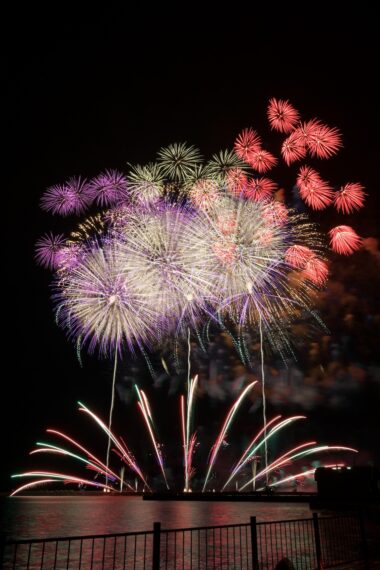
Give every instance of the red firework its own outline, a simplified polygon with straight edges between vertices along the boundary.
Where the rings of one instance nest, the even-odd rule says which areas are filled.
[[[302,273],[304,277],[313,283],[318,286],[323,286],[328,278],[328,268],[327,263],[320,259],[315,256],[309,259],[306,264],[304,269]]]
[[[277,189],[277,184],[270,179],[265,177],[258,178],[254,178],[249,180],[244,193],[245,197],[251,200],[256,201],[267,201],[271,199],[273,192]]]
[[[246,160],[251,167],[261,173],[267,172],[270,169],[277,164],[277,160],[270,152],[263,150],[257,150],[251,153],[250,153]]]
[[[236,196],[240,196],[244,192],[246,187],[247,187],[248,181],[246,174],[238,167],[234,168],[231,168],[227,173],[225,178],[228,191],[232,194]]]
[[[359,183],[348,183],[341,187],[339,191],[335,194],[334,201],[335,206],[338,211],[346,214],[350,214],[355,210],[360,209],[364,204],[364,196],[365,198],[364,187]]]
[[[272,129],[277,130],[284,133],[288,133],[293,130],[299,119],[299,112],[286,100],[271,98],[269,102],[267,113],[269,122]]]
[[[297,128],[290,136],[285,139],[282,145],[281,152],[282,156],[284,160],[288,166],[295,161],[300,160],[306,157],[307,149],[304,141],[299,130]]]
[[[323,159],[327,159],[336,154],[341,146],[342,146],[341,135],[338,129],[334,127],[334,128],[328,126],[315,119],[314,119],[302,125],[301,129],[304,133],[308,149],[311,155]]]
[[[250,154],[260,149],[261,145],[261,141],[260,137],[256,131],[251,128],[247,128],[242,131],[238,136],[235,141],[234,147],[236,155],[243,160],[247,160]]]
[[[295,245],[288,248],[285,254],[285,260],[287,264],[294,268],[300,269],[304,269],[307,263],[315,256],[314,252],[305,246]]]
[[[349,255],[360,248],[361,243],[361,239],[353,229],[349,226],[341,225],[342,226],[337,226],[329,231],[330,241],[331,246],[332,250],[340,254],[345,255]]]
[[[263,211],[263,215],[271,224],[279,226],[283,225],[287,222],[288,218],[288,211],[286,207],[283,203],[276,201],[272,201],[270,204],[266,205]]]
[[[331,186],[321,178],[319,174],[313,169],[307,166],[301,167],[301,168],[297,178],[297,185],[299,188],[301,197],[310,208],[317,210],[321,210],[327,207],[332,202],[333,196],[333,192]]]

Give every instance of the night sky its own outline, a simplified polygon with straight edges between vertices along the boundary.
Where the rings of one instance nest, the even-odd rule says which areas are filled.
[[[3,272],[6,282],[4,293],[2,392],[3,447],[0,489],[10,489],[9,475],[31,465],[26,455],[47,426],[61,427],[74,434],[85,428],[75,408],[79,398],[105,416],[108,411],[110,364],[87,356],[81,369],[72,346],[55,324],[50,297],[51,274],[34,265],[34,244],[45,231],[66,232],[76,223],[73,218],[55,218],[39,209],[40,196],[47,187],[78,174],[91,178],[106,168],[127,169],[127,163],[153,162],[159,147],[183,140],[200,148],[205,156],[231,146],[240,129],[250,126],[269,136],[265,111],[269,97],[287,98],[308,118],[316,117],[343,130],[344,148],[335,159],[320,165],[327,177],[341,181],[362,181],[370,195],[364,208],[351,221],[362,236],[379,238],[378,129],[379,99],[375,81],[378,70],[378,46],[375,41],[375,17],[365,1],[357,8],[341,3],[339,16],[334,16],[328,7],[314,3],[300,9],[271,5],[262,13],[232,4],[227,10],[216,6],[212,18],[206,18],[201,9],[187,3],[171,10],[146,5],[118,11],[66,12],[64,5],[53,14],[32,6],[9,15],[5,63],[7,102],[3,108],[7,125],[2,145],[6,153],[3,169],[9,175],[3,183],[5,237]],[[376,427],[374,400],[358,409],[353,400],[341,417],[349,430],[353,416],[360,414],[358,421]],[[376,278],[376,261],[369,255],[361,259],[357,270]],[[377,354],[367,357],[375,363]]]

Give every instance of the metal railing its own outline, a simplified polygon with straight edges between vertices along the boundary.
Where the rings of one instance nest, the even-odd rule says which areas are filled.
[[[217,570],[221,569],[252,570],[274,569],[279,560],[286,557],[291,560],[296,569],[303,570],[338,567],[343,564],[350,564],[360,560],[368,567],[365,535],[362,519],[356,515],[321,517],[314,514],[313,518],[259,523],[252,516],[249,523],[220,526],[174,529],[161,529],[160,523],[154,523],[153,531],[90,536],[67,537],[31,540],[1,540],[3,570],[133,570]]]

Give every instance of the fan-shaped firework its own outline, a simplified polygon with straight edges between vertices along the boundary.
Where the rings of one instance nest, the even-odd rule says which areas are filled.
[[[268,119],[272,129],[274,129],[284,133],[289,133],[296,125],[299,119],[299,112],[286,100],[272,98],[269,102],[267,113]]]
[[[161,149],[158,154],[158,161],[164,174],[165,175],[174,180],[181,182],[185,180],[187,176],[191,175],[198,164],[202,162],[202,159],[199,150],[193,146],[189,146],[183,143],[175,143]]]
[[[89,186],[89,191],[97,204],[101,206],[108,206],[116,204],[126,199],[127,197],[127,179],[123,174],[116,170],[107,170],[90,181]]]
[[[329,232],[331,247],[334,251],[340,254],[345,255],[349,255],[360,248],[361,243],[361,239],[353,229],[348,226],[343,225],[332,228]]]
[[[41,237],[36,243],[36,247],[35,248],[36,252],[35,257],[38,264],[46,268],[52,269],[56,269],[58,265],[57,260],[57,255],[60,250],[63,246],[65,242],[65,237],[61,234],[55,235],[50,232]]]
[[[36,470],[13,475],[12,479],[29,478],[35,481],[17,488],[11,495],[15,495],[30,487],[47,483],[68,483],[89,485],[116,492],[126,490],[133,490],[132,482],[137,476],[146,489],[151,490],[135,456],[123,439],[108,428],[102,420],[85,405],[78,402],[81,411],[93,421],[106,435],[110,436],[114,446],[113,452],[119,459],[119,465],[112,469],[78,441],[62,432],[54,429],[46,429],[47,433],[54,438],[53,442],[38,442],[31,455],[49,454],[57,457],[70,457],[80,465],[86,466],[87,474],[85,479],[74,474]],[[265,484],[269,474],[278,473],[280,468],[286,467],[292,474],[284,477],[285,473],[268,483],[269,486],[284,484],[294,477],[302,477],[302,472],[297,474],[297,465],[300,460],[326,453],[357,453],[356,449],[350,447],[337,445],[320,445],[315,441],[307,441],[292,447],[259,470],[252,480],[250,463],[257,460],[259,452],[289,426],[293,426],[297,422],[307,418],[300,415],[284,418],[278,414],[267,423],[267,431],[261,429],[255,434],[239,459],[235,460],[221,489],[223,492],[239,474],[240,483],[239,491],[243,491],[251,483]],[[252,383],[244,388],[228,411],[210,451],[207,466],[198,461],[195,469],[195,450],[204,445],[195,433],[191,434],[191,424],[194,411],[194,387],[197,381],[192,379],[185,412],[184,398],[181,396],[181,416],[184,463],[184,481],[185,491],[192,491],[191,480],[197,470],[205,475],[196,484],[205,492],[210,477],[216,470],[218,452],[228,436],[232,423],[241,407],[246,395],[256,382]],[[167,489],[168,484],[164,467],[164,457],[161,444],[156,440],[151,407],[145,394],[136,387],[139,399],[138,405],[143,413],[144,423],[148,430],[149,439],[153,445],[157,461]],[[122,465],[128,469],[126,478],[121,478],[118,474]],[[181,478],[172,482],[174,486],[182,490],[183,484]],[[89,479],[88,472],[94,473],[95,480]],[[315,467],[306,471],[314,473]],[[237,449],[235,444],[232,449]]]
[[[145,204],[153,203],[163,196],[165,177],[160,167],[157,164],[151,163],[150,164],[143,166],[138,165],[132,166],[128,176],[128,186],[132,199],[140,203]]]
[[[364,204],[364,188],[361,184],[357,183],[348,183],[341,187],[339,191],[335,194],[334,199],[334,203],[337,210],[342,212],[346,214],[349,214],[356,210],[361,208]]]
[[[131,275],[127,280],[123,272],[118,244],[107,241],[92,245],[81,256],[80,262],[70,272],[68,277],[62,281],[58,279],[56,285],[55,303],[59,311],[58,317],[61,324],[68,329],[69,336],[88,346],[92,352],[98,344],[100,354],[119,352],[126,346],[132,351],[135,345],[141,345],[152,338],[156,316],[152,303],[148,301],[149,292],[143,290]]]

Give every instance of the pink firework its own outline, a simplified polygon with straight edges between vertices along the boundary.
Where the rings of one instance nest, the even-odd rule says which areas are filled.
[[[341,187],[339,191],[335,194],[334,201],[335,206],[338,211],[345,214],[349,214],[356,210],[360,209],[364,204],[364,196],[365,198],[364,187],[359,183],[348,183]]]
[[[237,247],[235,243],[228,239],[220,240],[214,243],[212,246],[213,251],[216,257],[220,260],[223,265],[228,267],[235,261],[236,257],[236,253]]]
[[[319,174],[313,169],[307,166],[301,167],[301,168],[297,178],[297,185],[299,188],[301,197],[310,208],[317,210],[321,210],[327,207],[333,201],[333,192],[331,186],[321,178]]]
[[[51,213],[65,216],[75,211],[76,203],[75,197],[66,185],[61,184],[55,185],[48,188],[42,197],[40,203],[42,209]]]
[[[78,244],[72,243],[62,247],[57,251],[55,261],[56,259],[56,268],[63,271],[68,271],[72,269],[77,266],[80,261],[80,255],[82,252],[82,247]]]
[[[277,164],[277,160],[270,152],[263,150],[259,149],[250,153],[246,160],[251,167],[255,170],[261,173],[265,173]]]
[[[53,269],[57,268],[58,262],[57,256],[59,252],[65,243],[65,239],[62,234],[56,235],[51,233],[47,233],[39,239],[36,243],[36,251],[35,258],[38,264],[46,268]]]
[[[264,177],[250,179],[245,189],[244,193],[245,197],[251,200],[258,201],[267,201],[271,199],[274,191],[277,189],[277,184],[268,178]]]
[[[319,158],[327,159],[336,154],[342,145],[341,135],[338,129],[327,126],[315,119],[303,124],[302,129],[305,134],[306,142],[310,154]]]
[[[288,217],[288,211],[286,207],[282,202],[277,201],[273,201],[266,205],[263,211],[263,217],[267,220],[272,224],[276,226],[281,226],[287,223]]]
[[[74,205],[73,212],[77,214],[81,214],[88,206],[92,201],[92,193],[89,185],[87,181],[79,176],[80,177],[73,177],[65,184],[68,190],[74,197]]]
[[[270,125],[272,129],[285,133],[288,133],[294,129],[300,117],[299,112],[286,100],[271,98],[267,110],[267,114]]]
[[[41,199],[41,208],[51,213],[65,216],[74,213],[81,214],[92,201],[91,192],[88,184],[86,180],[79,177],[73,177],[66,183],[62,185],[57,185],[49,187]]]
[[[282,156],[284,160],[288,166],[294,162],[302,159],[306,157],[307,149],[304,141],[298,129],[291,133],[284,141],[282,145],[281,152]]]
[[[251,128],[247,128],[242,131],[238,136],[235,141],[234,147],[236,155],[243,160],[247,160],[252,153],[261,149],[261,141],[260,137],[256,131]]]
[[[100,174],[89,183],[89,190],[94,201],[101,206],[110,206],[119,203],[127,198],[127,180],[125,176],[116,170],[106,170],[105,172]]]
[[[288,265],[294,268],[300,269],[304,269],[308,261],[309,261],[315,256],[314,252],[305,246],[297,245],[293,245],[286,250],[285,256],[285,260]]]
[[[361,243],[361,239],[353,229],[348,226],[343,225],[335,227],[329,231],[330,242],[332,250],[340,254],[345,255],[349,255],[360,248]]]
[[[246,174],[238,167],[234,168],[231,168],[227,173],[225,177],[227,189],[232,195],[239,196],[243,193],[246,187],[248,182]]]
[[[193,184],[189,192],[189,198],[194,205],[198,208],[204,211],[210,210],[215,203],[219,196],[219,191],[218,184],[211,180],[201,180]]]
[[[328,278],[328,267],[326,262],[314,256],[309,259],[306,263],[303,272],[302,271],[303,276],[313,283],[318,286],[323,286],[326,282]]]

